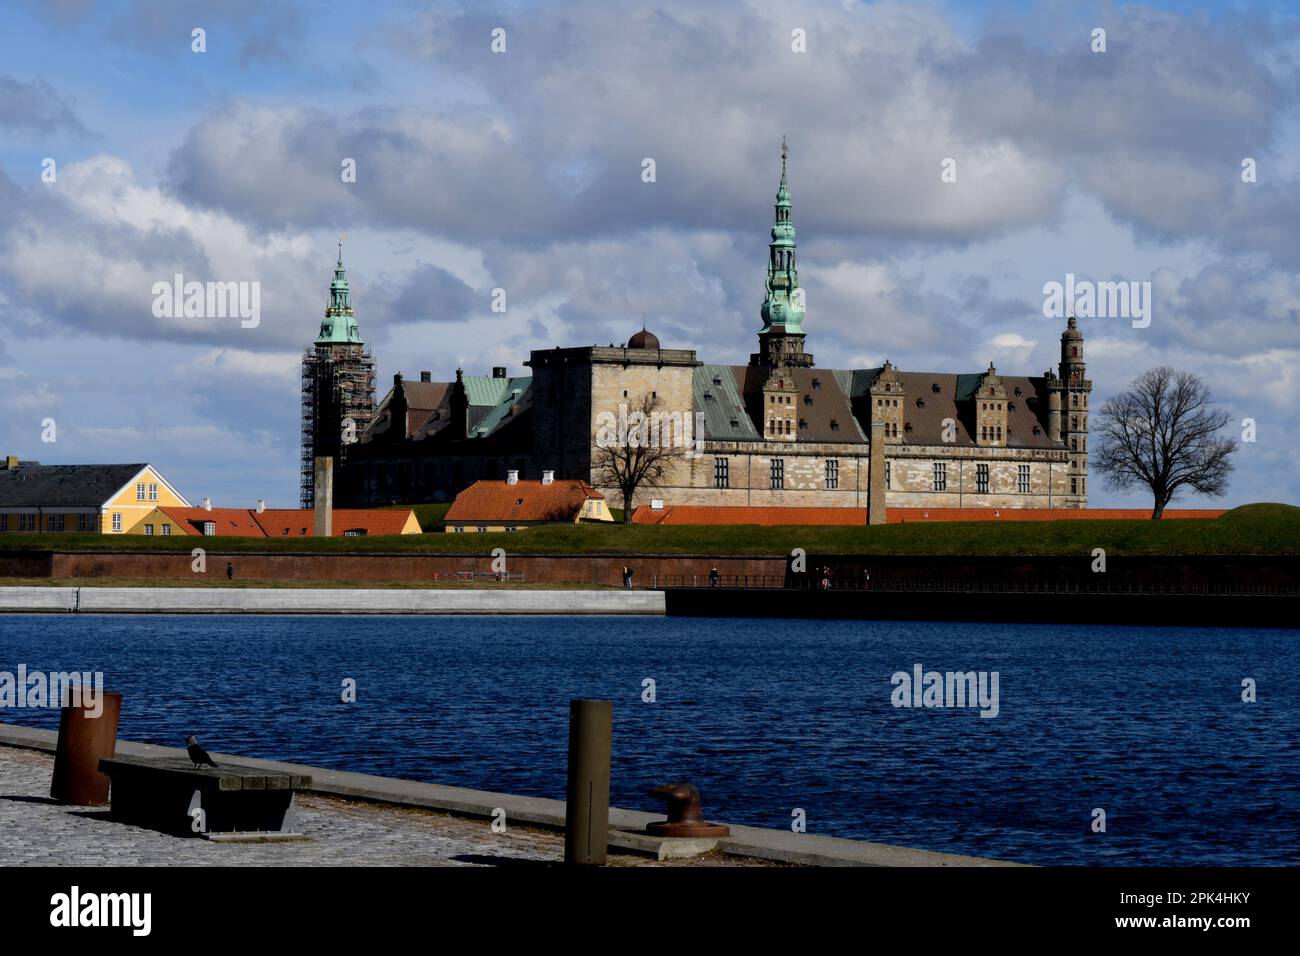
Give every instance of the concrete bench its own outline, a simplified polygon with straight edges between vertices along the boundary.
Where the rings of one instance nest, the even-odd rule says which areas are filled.
[[[222,763],[219,767],[194,768],[191,761],[183,757],[149,758],[120,755],[99,761],[99,770],[111,779],[111,816],[118,821],[180,836],[202,836],[212,839],[268,839],[298,837],[295,831],[294,793],[311,785],[309,776]]]

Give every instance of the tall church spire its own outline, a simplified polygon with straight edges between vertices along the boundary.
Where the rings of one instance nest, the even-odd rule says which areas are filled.
[[[363,344],[359,334],[359,329],[350,304],[350,290],[342,259],[342,245],[347,235],[341,233],[338,244],[338,257],[333,281],[331,282],[329,302],[316,344]]]
[[[763,325],[759,333],[760,352],[751,357],[751,365],[812,365],[812,355],[804,355],[802,321],[805,314],[802,292],[799,287],[796,257],[796,234],[792,219],[792,208],[788,179],[788,147],[783,136],[781,153],[782,169],[775,203],[765,287],[766,293],[761,309]]]

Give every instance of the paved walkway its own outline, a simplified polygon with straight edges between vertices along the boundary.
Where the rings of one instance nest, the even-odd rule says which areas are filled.
[[[179,838],[110,821],[105,810],[63,806],[48,799],[54,758],[44,753],[0,746],[0,865],[142,865],[419,866],[494,865],[555,863],[563,860],[563,834],[548,830],[510,826],[504,834],[493,833],[489,822],[427,811],[344,800],[317,795],[298,795],[299,827],[309,840],[266,844],[215,843],[196,838]],[[611,852],[610,865],[771,865],[761,861],[712,854],[691,860],[658,862],[643,856]]]

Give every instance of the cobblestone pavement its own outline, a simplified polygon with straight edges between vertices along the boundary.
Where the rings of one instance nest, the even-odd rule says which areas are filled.
[[[505,833],[494,834],[488,822],[422,810],[351,801],[317,795],[297,796],[299,829],[308,840],[276,843],[215,843],[196,838],[180,838],[111,821],[104,810],[63,806],[48,799],[53,763],[52,755],[0,746],[0,865],[255,866],[414,866],[499,865],[558,862],[564,857],[562,833],[510,825]],[[610,853],[610,865],[765,865],[761,862],[712,854],[692,860],[661,863],[639,855]]]

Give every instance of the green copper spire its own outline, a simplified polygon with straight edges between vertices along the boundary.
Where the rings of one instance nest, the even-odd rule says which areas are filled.
[[[350,304],[350,291],[342,259],[342,244],[346,234],[340,236],[338,244],[339,248],[334,280],[330,284],[330,299],[316,344],[363,344],[359,334],[359,329]]]
[[[791,202],[787,176],[788,147],[783,136],[782,151],[782,171],[776,199],[774,223],[772,227],[768,270],[766,282],[766,295],[761,311],[764,324],[760,334],[772,330],[773,326],[781,327],[787,333],[802,334],[801,323],[805,313],[799,288],[796,264],[796,235],[791,216]]]

